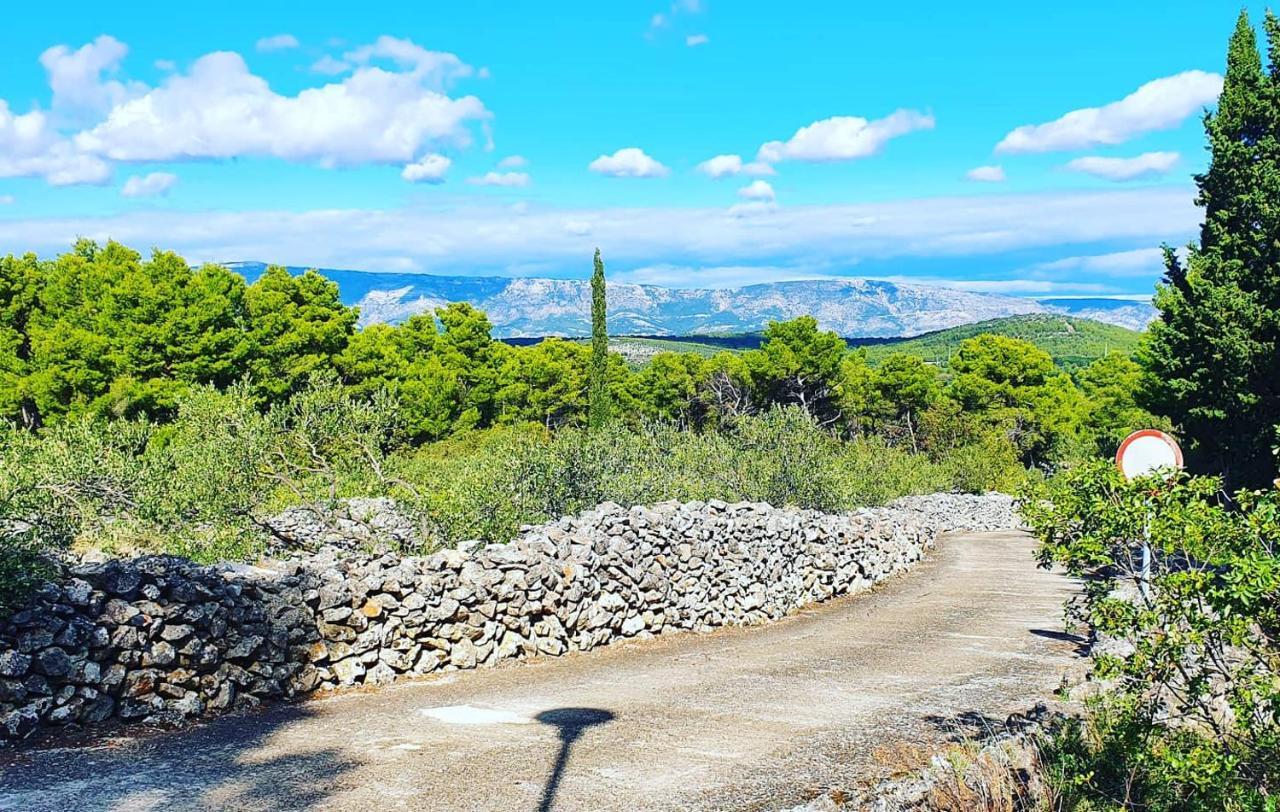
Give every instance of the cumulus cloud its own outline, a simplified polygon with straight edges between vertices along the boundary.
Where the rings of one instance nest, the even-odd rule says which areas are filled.
[[[614,177],[645,178],[663,177],[671,173],[668,168],[643,152],[639,147],[621,148],[611,155],[601,155],[587,166],[591,172]]]
[[[890,139],[919,130],[934,128],[935,121],[932,115],[904,109],[896,111],[885,118],[874,120],[853,116],[839,116],[821,120],[800,129],[787,141],[772,141],[760,146],[756,160],[771,164],[784,160],[821,161],[849,160],[866,157],[877,153]]]
[[[1006,176],[1002,167],[997,165],[983,166],[976,167],[968,171],[965,176],[969,180],[979,182],[1002,182],[1006,180]]]
[[[121,189],[121,196],[132,198],[152,197],[166,195],[171,188],[177,183],[178,177],[172,173],[160,172],[155,172],[144,175],[135,175],[128,178]]]
[[[588,236],[591,232],[591,223],[578,220],[569,220],[564,223],[564,230],[568,233],[577,236]]]
[[[291,49],[299,47],[300,43],[296,37],[287,33],[284,33],[260,39],[256,42],[256,49],[260,52],[268,52]]]
[[[777,174],[771,165],[763,162],[744,162],[740,155],[733,154],[722,154],[702,162],[695,168],[700,172],[712,178],[719,178],[741,174],[752,176],[771,176]]]
[[[439,184],[445,182],[445,176],[452,163],[451,159],[445,156],[433,153],[425,156],[415,162],[408,164],[402,169],[401,176],[406,181],[417,183]]]
[[[694,34],[686,37],[686,45],[689,47],[695,47],[709,43],[709,37],[704,34]]]
[[[0,195],[0,205],[11,205],[16,202],[16,198],[11,195]]]
[[[508,187],[521,187],[526,186],[532,181],[528,173],[518,172],[507,172],[503,173],[491,171],[482,176],[470,178],[467,182],[474,185]]]
[[[159,87],[114,108],[103,122],[75,136],[75,145],[84,152],[117,161],[159,161],[246,156],[266,156],[330,167],[366,163],[403,163],[413,160],[424,144],[442,142],[464,145],[470,142],[469,123],[490,117],[482,102],[473,95],[454,99],[426,86],[418,71],[396,72],[364,66],[342,81],[307,89],[293,96],[276,94],[261,77],[252,74],[239,54],[216,52],[197,59],[188,73],[171,76]]]
[[[499,168],[508,169],[517,169],[525,167],[528,163],[527,159],[519,155],[511,155],[500,160],[497,165]]]
[[[1041,124],[1020,126],[1009,133],[997,144],[996,151],[1003,153],[1034,153],[1083,149],[1095,146],[1120,144],[1151,131],[1171,129],[1216,100],[1222,90],[1222,77],[1218,74],[1192,70],[1148,82],[1121,100],[1099,107],[1074,110],[1053,121]]]
[[[1092,156],[1080,157],[1069,162],[1063,167],[1069,171],[1084,173],[1116,182],[1128,181],[1159,176],[1168,173],[1179,160],[1179,152],[1149,152],[1130,158],[1123,158]]]
[[[19,115],[12,112],[4,100],[0,99],[0,177],[42,177],[51,185],[60,186],[78,184],[104,184],[110,179],[112,172],[110,165],[95,156],[84,153],[54,129],[46,113],[38,110]]]
[[[101,113],[122,102],[145,91],[145,85],[135,82],[126,83],[118,80],[104,80],[103,75],[115,72],[128,52],[127,45],[108,35],[100,35],[94,40],[74,50],[65,45],[57,45],[44,50],[39,59],[46,71],[53,96],[53,107],[76,119],[82,114]]]
[[[245,156],[268,157],[329,167],[368,164],[409,164],[428,147],[470,145],[474,125],[484,129],[491,114],[476,96],[452,97],[442,88],[452,80],[471,74],[471,68],[453,54],[429,51],[408,40],[385,37],[349,52],[341,70],[352,75],[289,95],[275,93],[263,78],[250,72],[241,55],[215,51],[196,60],[187,71],[171,73],[155,86],[111,79],[129,49],[106,34],[75,50],[62,44],[46,50],[40,57],[49,77],[53,100],[49,113],[38,108],[21,115],[0,98],[0,177],[40,177],[54,185],[105,183],[112,177],[112,162],[150,162],[234,158]]]
[[[766,201],[771,202],[775,200],[775,191],[771,184],[763,180],[755,180],[750,184],[741,188],[737,191],[738,196],[746,200],[757,201]]]

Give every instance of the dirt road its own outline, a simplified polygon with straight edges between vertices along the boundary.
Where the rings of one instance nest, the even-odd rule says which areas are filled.
[[[883,770],[884,753],[896,743],[941,737],[948,726],[1020,711],[1051,692],[1076,654],[1060,632],[1063,602],[1074,587],[1065,577],[1034,568],[1031,539],[1019,533],[994,533],[947,537],[927,561],[871,594],[829,602],[772,625],[630,642],[593,652],[468,672],[221,719],[184,732],[118,738],[88,747],[36,750],[1,756],[0,810],[186,810],[191,809],[514,810],[782,809],[831,786],[848,786]]]

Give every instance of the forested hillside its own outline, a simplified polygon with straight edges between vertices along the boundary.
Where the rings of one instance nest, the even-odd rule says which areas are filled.
[[[870,363],[876,364],[892,353],[903,352],[919,356],[935,363],[945,364],[964,341],[982,334],[1000,335],[1029,342],[1048,353],[1059,366],[1070,369],[1086,365],[1111,353],[1132,356],[1139,346],[1142,334],[1126,328],[1083,318],[1044,314],[1033,314],[989,320],[939,331],[911,338],[864,344]]]

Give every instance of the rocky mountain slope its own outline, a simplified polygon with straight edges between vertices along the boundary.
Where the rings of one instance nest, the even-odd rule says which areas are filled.
[[[760,331],[771,321],[813,314],[824,328],[846,336],[875,337],[910,336],[963,324],[1018,314],[1056,312],[1084,313],[1069,309],[1078,301],[1091,302],[1091,318],[1130,326],[1144,318],[1130,307],[1140,303],[1115,300],[1056,300],[1052,305],[1026,298],[963,291],[941,287],[872,280],[851,279],[778,282],[731,289],[689,289],[620,283],[609,283],[610,329],[614,334],[695,335]],[[590,334],[590,289],[587,280],[446,276],[319,269],[321,273],[338,283],[344,303],[360,306],[362,323],[395,322],[453,301],[467,301],[488,313],[496,337],[579,336]],[[226,264],[252,281],[266,268],[262,262],[235,262]],[[1123,312],[1111,319],[1105,303],[1118,303]]]

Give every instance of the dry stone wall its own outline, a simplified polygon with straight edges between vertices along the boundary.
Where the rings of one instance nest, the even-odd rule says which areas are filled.
[[[921,503],[835,515],[771,507],[765,504],[671,503],[625,509],[614,504],[526,531],[510,545],[469,545],[423,557],[354,553],[329,547],[303,558],[256,566],[200,566],[176,557],[153,556],[72,566],[58,582],[45,585],[25,608],[0,623],[0,740],[13,742],[44,726],[88,725],[112,720],[167,724],[311,692],[496,663],[503,660],[588,650],[625,637],[765,622],[817,601],[866,589],[918,561],[941,530],[965,527],[964,511],[975,511],[979,530],[1014,524],[1008,499],[992,496],[965,503]]]

